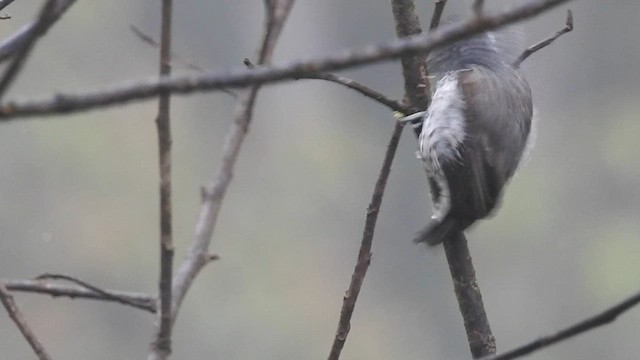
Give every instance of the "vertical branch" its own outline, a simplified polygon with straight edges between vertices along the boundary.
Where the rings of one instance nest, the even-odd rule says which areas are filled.
[[[21,312],[15,303],[12,295],[8,291],[4,284],[0,283],[0,300],[7,311],[9,315],[31,347],[40,360],[49,360],[50,358],[42,345],[35,336],[26,322]]]
[[[152,354],[159,359],[166,359],[171,354],[171,343],[172,323],[171,310],[172,288],[172,273],[174,250],[172,236],[171,172],[171,149],[170,106],[170,93],[166,92],[159,95],[158,115],[156,121],[158,138],[160,183],[159,187],[160,205],[160,247],[159,312],[159,323],[156,336],[152,344]],[[159,69],[160,76],[169,76],[171,71],[171,39],[172,17],[172,0],[162,0],[162,9],[161,39]]]
[[[423,109],[427,107],[430,101],[430,90],[429,81],[427,75],[426,57],[422,54],[411,56],[402,56],[401,63],[403,72],[405,92],[405,100],[408,101],[409,105],[418,109]],[[397,37],[401,38],[422,33],[420,20],[415,11],[415,6],[413,0],[392,0],[392,8],[395,21]],[[419,134],[419,128],[416,133]]]

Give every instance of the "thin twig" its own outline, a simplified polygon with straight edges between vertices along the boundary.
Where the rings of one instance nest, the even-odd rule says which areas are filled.
[[[171,54],[170,62],[172,66],[176,65],[180,65],[188,69],[202,73],[209,72],[211,70],[206,69],[187,59],[181,55],[177,53],[172,51]],[[130,25],[130,29],[140,40],[149,45],[155,48],[159,49],[160,45],[151,35],[147,34],[140,29],[134,26],[135,25]],[[220,89],[222,92],[226,93],[234,98],[237,98],[237,94],[231,90],[225,89]]]
[[[366,214],[365,223],[359,252],[356,264],[349,287],[344,296],[343,303],[337,329],[328,359],[333,360],[339,359],[342,350],[351,327],[350,322],[360,290],[362,286],[367,270],[370,264],[372,254],[371,251],[373,238],[376,224],[381,205],[386,184],[390,173],[391,167],[398,145],[402,131],[402,125],[396,124],[393,131],[386,150],[383,161]]]
[[[40,360],[49,360],[51,359],[42,345],[36,337],[28,325],[21,312],[15,303],[13,297],[2,283],[0,283],[0,300],[7,311],[9,315],[31,347]]]
[[[522,357],[536,351],[578,335],[601,326],[611,323],[619,316],[640,303],[640,292],[605,310],[600,313],[581,321],[553,334],[542,337],[503,353],[483,358],[480,360],[508,360]]]
[[[0,107],[0,122],[14,118],[38,115],[49,115],[81,111],[97,107],[106,107],[156,96],[162,92],[183,93],[218,90],[222,88],[245,87],[251,84],[266,84],[301,77],[314,73],[343,69],[360,65],[369,64],[427,51],[443,44],[528,18],[571,0],[535,0],[496,15],[470,19],[465,22],[449,25],[429,33],[396,40],[347,52],[342,52],[318,59],[291,62],[280,65],[261,67],[251,70],[242,69],[230,72],[215,72],[193,76],[174,76],[167,78],[144,80],[95,91],[73,94],[58,94],[44,99],[16,101],[9,101]]]
[[[386,106],[392,110],[406,114],[411,113],[413,109],[403,104],[402,102],[388,98],[383,94],[376,91],[352,79],[330,73],[318,73],[304,76],[296,79],[297,80],[305,79],[316,80],[322,80],[342,85],[357,92],[366,97]],[[255,66],[250,59],[246,58],[243,61],[244,65],[249,69],[255,68]]]
[[[259,86],[255,85],[249,89],[241,96],[234,113],[234,121],[226,136],[226,140],[223,150],[223,157],[215,178],[208,186],[202,189],[202,204],[197,219],[193,240],[185,258],[175,275],[174,280],[172,307],[172,316],[175,321],[182,302],[194,279],[206,264],[218,257],[209,253],[209,247],[225,194],[231,182],[234,168],[251,120]],[[265,30],[261,47],[259,51],[258,64],[263,65],[270,62],[276,43],[293,4],[294,0],[265,0],[266,13]]]
[[[157,331],[151,346],[150,359],[167,359],[171,353],[172,317],[171,313],[174,248],[172,234],[172,210],[171,189],[172,185],[171,176],[171,144],[172,146],[170,119],[170,92],[164,92],[159,95],[158,112],[156,123],[158,140],[159,176],[159,224],[160,228],[159,249],[160,258],[159,281],[159,306]],[[161,41],[160,45],[159,72],[160,77],[170,76],[171,71],[171,51],[172,29],[173,0],[162,0]]]
[[[169,61],[172,66],[180,65],[188,69],[202,73],[210,71],[206,69],[189,60],[177,53],[172,51],[171,56]],[[133,25],[130,25],[130,29],[135,36],[145,43],[157,49],[161,48],[160,47],[160,43],[155,40],[152,36],[144,32],[140,29]],[[227,89],[219,89],[223,92],[228,94],[234,98],[237,98],[237,94]]]
[[[150,298],[154,303],[154,305],[150,307],[148,301],[142,303],[136,299],[132,299],[128,296],[121,296],[111,291],[108,291],[93,285],[77,278],[68,275],[60,274],[46,273],[38,276],[33,280],[39,281],[46,280],[63,280],[71,282],[80,286],[92,293],[97,295],[95,299],[102,299],[119,303],[146,310],[155,309],[155,298]]]
[[[83,282],[79,282],[75,279],[75,283],[82,287],[61,285],[46,281],[34,280],[0,280],[0,284],[3,284],[8,290],[13,291],[36,293],[40,294],[49,295],[53,297],[67,297],[72,299],[79,298],[115,302],[127,305],[153,313],[156,313],[156,297],[148,294],[102,289]]]
[[[206,72],[207,70],[177,53],[172,50],[170,58],[171,65],[180,65],[188,69],[193,70],[199,72]],[[147,34],[137,27],[131,24],[130,23],[129,27],[133,34],[140,39],[140,40],[156,49],[160,49],[161,47],[160,43],[154,39],[151,35]]]
[[[439,26],[442,15],[447,2],[447,0],[436,0],[434,10],[430,23],[429,31],[436,29]]]
[[[22,68],[24,62],[30,53],[37,40],[44,35],[49,27],[49,24],[54,21],[54,11],[57,0],[48,0],[43,6],[35,23],[33,30],[25,40],[21,47],[17,50],[14,58],[10,65],[9,65],[0,79],[0,99],[3,97],[11,84],[17,76]]]
[[[516,69],[530,56],[534,53],[540,50],[554,42],[558,38],[567,33],[572,31],[574,27],[573,15],[571,10],[568,10],[566,20],[565,27],[557,32],[552,36],[526,49],[518,58],[512,65]]]
[[[356,91],[364,96],[384,105],[392,110],[401,112],[408,115],[412,109],[399,101],[391,99],[384,95],[352,79],[329,73],[319,73],[317,74],[313,74],[301,77],[300,79],[314,79],[323,80],[339,84]]]

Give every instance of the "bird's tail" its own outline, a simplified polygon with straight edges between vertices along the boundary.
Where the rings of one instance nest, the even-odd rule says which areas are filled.
[[[436,246],[462,230],[457,221],[450,216],[447,216],[441,221],[430,219],[428,224],[420,231],[416,235],[413,242],[420,243],[425,243],[430,246]]]

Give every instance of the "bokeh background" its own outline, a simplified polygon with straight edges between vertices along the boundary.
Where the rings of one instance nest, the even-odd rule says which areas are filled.
[[[640,131],[639,112],[640,2],[581,0],[571,2],[577,29],[527,61],[524,66],[532,87],[539,117],[537,145],[530,160],[512,182],[500,212],[490,221],[482,222],[468,234],[486,307],[500,349],[504,350],[588,316],[640,289],[640,161],[636,152]],[[174,330],[174,359],[321,359],[327,356],[334,335],[341,303],[354,266],[367,205],[393,123],[391,111],[337,85],[306,80],[266,87],[261,91],[252,125],[220,218],[211,249],[223,259],[206,267],[188,295]],[[44,272],[68,273],[107,288],[156,293],[158,258],[156,102],[144,102],[71,115],[14,121],[0,126],[0,278],[29,278]],[[432,211],[421,163],[414,158],[415,138],[405,130],[387,189],[373,245],[373,260],[356,309],[343,359],[468,359],[469,354],[443,251],[422,249],[409,241]],[[130,23],[154,35],[159,29],[159,1],[79,1],[38,45],[7,98],[24,98],[64,91],[80,91],[157,74],[157,52],[131,34]],[[119,305],[16,293],[16,298],[35,332],[56,359],[144,359],[153,330],[153,315]],[[173,104],[175,244],[180,262],[191,238],[199,203],[199,187],[211,179],[220,160],[223,137],[231,121],[234,100],[221,92],[175,97]],[[276,52],[275,62],[312,57],[394,38],[394,25],[389,1],[297,0]],[[242,57],[253,56],[261,35],[263,8],[260,0],[176,1],[174,50],[205,68],[224,69],[241,66]],[[531,359],[637,359],[639,351],[640,311],[635,309],[611,325],[533,355]],[[399,63],[391,62],[342,73],[394,97],[401,97],[403,87]],[[33,359],[31,350],[2,310],[0,314],[0,358]],[[529,43],[534,43],[564,26],[566,6],[524,23]],[[4,38],[34,17],[41,2],[17,1],[5,10],[14,18],[0,22],[0,32]],[[470,1],[450,0],[445,14],[469,14]],[[417,0],[423,24],[430,18],[433,1]],[[499,10],[516,2],[488,1],[488,7]],[[174,73],[189,72],[177,66]]]

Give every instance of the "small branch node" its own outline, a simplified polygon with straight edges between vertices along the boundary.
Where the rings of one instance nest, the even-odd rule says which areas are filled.
[[[255,66],[251,60],[249,58],[245,57],[242,62],[248,69],[252,69],[256,67]]]

